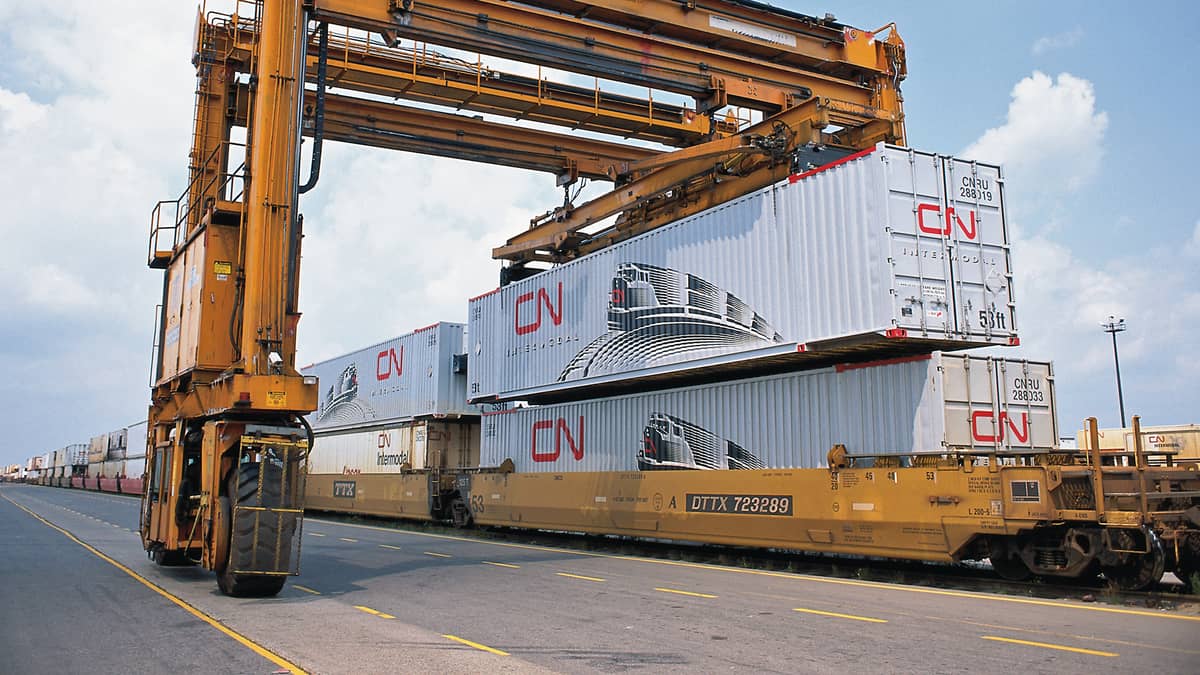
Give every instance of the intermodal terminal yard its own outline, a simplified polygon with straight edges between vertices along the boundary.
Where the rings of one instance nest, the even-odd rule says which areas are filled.
[[[207,572],[195,567],[161,567],[149,562],[136,532],[139,502],[134,498],[28,485],[0,484],[0,627],[0,670],[7,673],[92,672],[382,673],[387,672],[913,672],[1189,673],[1199,658],[1200,612],[1187,604],[1173,610],[1000,595],[717,566],[392,529],[309,517],[304,526],[302,574],[274,599],[235,599],[219,595]]]

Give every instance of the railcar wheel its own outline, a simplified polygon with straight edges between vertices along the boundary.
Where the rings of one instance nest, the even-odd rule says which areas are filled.
[[[1121,590],[1136,591],[1147,589],[1157,583],[1162,578],[1165,568],[1166,556],[1160,539],[1151,532],[1147,532],[1151,550],[1147,553],[1117,553],[1118,563],[1102,565],[1101,570],[1107,580]],[[1117,549],[1134,550],[1138,547],[1137,538],[1128,530],[1111,530],[1110,535],[1111,544]]]
[[[1021,557],[1014,552],[1006,551],[989,557],[992,566],[997,575],[1008,581],[1025,581],[1032,577],[1032,573]]]

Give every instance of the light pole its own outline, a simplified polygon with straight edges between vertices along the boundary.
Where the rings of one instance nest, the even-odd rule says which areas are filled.
[[[1118,319],[1110,315],[1108,322],[1100,324],[1104,331],[1111,334],[1112,338],[1116,376],[1118,397],[1121,419],[1121,425],[1123,429],[1126,425],[1126,419],[1123,401],[1123,397],[1116,334],[1127,329],[1124,318]]]

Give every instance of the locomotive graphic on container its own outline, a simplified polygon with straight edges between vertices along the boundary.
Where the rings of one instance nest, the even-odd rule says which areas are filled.
[[[643,443],[637,457],[638,468],[643,471],[656,470],[695,469],[715,470],[730,469],[764,469],[765,465],[760,458],[737,443],[720,437],[705,429],[678,417],[656,412],[650,416],[643,433]]]
[[[679,361],[681,356],[699,352],[719,353],[748,350],[785,341],[767,320],[736,296],[693,274],[641,263],[626,262],[618,265],[613,277],[608,313],[608,330],[583,348],[565,367],[557,381],[561,382]]]

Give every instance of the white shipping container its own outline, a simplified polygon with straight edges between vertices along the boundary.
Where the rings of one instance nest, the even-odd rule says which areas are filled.
[[[88,458],[88,463],[91,464],[102,462],[107,458],[108,448],[108,434],[101,434],[101,435],[91,438],[89,443]]]
[[[304,368],[301,374],[319,376],[319,408],[307,418],[314,429],[329,430],[414,419],[420,417],[479,415],[479,408],[466,405],[466,374],[453,372],[454,356],[463,352],[463,324],[442,322],[367,348]]]
[[[147,427],[147,421],[142,421],[126,427],[126,456],[128,459],[139,458],[144,458],[146,455],[147,435],[146,431]]]
[[[469,304],[469,396],[471,401],[535,399],[552,393],[639,377],[669,377],[719,367],[729,369],[815,358],[829,360],[845,350],[871,346],[879,357],[1017,342],[1001,168],[882,144],[877,147],[782,182],[472,299]]]
[[[124,459],[127,455],[127,428],[122,428],[108,433],[108,447],[106,456],[108,460],[115,460]]]
[[[337,474],[341,475],[399,473],[406,470],[473,467],[479,464],[479,423],[475,421],[426,421],[422,420],[371,428],[318,434],[309,457],[309,474]]]
[[[140,457],[132,457],[126,460],[124,470],[127,478],[141,478],[145,470],[146,459],[144,455]]]
[[[1200,425],[1141,426],[1143,452],[1153,455],[1168,455],[1177,460],[1193,460],[1200,459]],[[1133,432],[1132,428],[1098,429],[1101,452],[1134,452],[1135,448]],[[1077,433],[1077,444],[1080,449],[1086,450],[1091,448],[1090,435],[1085,428]]]
[[[676,468],[709,469],[813,468],[825,466],[828,451],[836,444],[844,444],[850,454],[913,454],[958,451],[1050,451],[1058,441],[1053,372],[1049,363],[937,353],[869,364],[853,364],[724,383],[487,413],[483,416],[482,466],[496,466],[511,458],[517,472],[627,471]]]
[[[85,444],[70,444],[66,449],[68,456],[68,464],[72,466],[85,466],[88,462],[89,445]]]

